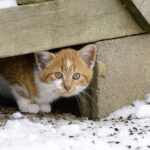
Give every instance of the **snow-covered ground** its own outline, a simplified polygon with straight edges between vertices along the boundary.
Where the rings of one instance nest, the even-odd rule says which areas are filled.
[[[136,150],[146,150],[150,149],[150,141],[149,143],[150,135],[150,105],[148,104],[150,100],[150,95],[146,95],[145,101],[135,101],[132,106],[127,106],[111,114],[107,118],[95,121],[92,121],[85,118],[79,118],[61,115],[56,115],[52,117],[48,117],[44,115],[40,117],[30,117],[30,115],[24,115],[18,112],[12,114],[7,116],[7,120],[0,125],[0,150],[51,150],[113,150],[129,150],[127,149]],[[0,117],[7,114],[0,113]]]

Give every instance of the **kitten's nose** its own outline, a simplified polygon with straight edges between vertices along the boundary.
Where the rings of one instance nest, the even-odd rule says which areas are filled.
[[[64,85],[64,87],[68,92],[71,88],[71,86],[69,85]]]

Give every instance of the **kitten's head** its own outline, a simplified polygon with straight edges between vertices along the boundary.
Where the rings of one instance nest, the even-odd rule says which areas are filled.
[[[35,56],[36,62],[40,72],[40,80],[45,83],[50,84],[52,84],[54,88],[54,92],[58,93],[60,96],[67,97],[72,96],[78,94],[86,88],[89,84],[92,78],[93,74],[93,68],[95,63],[96,55],[96,47],[94,44],[90,44],[77,51],[73,50],[75,49],[69,49],[71,48],[64,49],[55,54],[50,52],[45,51],[41,52],[35,53]]]

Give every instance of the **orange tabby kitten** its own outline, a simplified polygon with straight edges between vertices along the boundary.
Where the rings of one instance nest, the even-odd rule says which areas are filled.
[[[92,78],[96,55],[96,47],[93,43],[84,47],[79,51],[74,50],[69,48],[68,49],[64,49],[56,53],[55,54],[47,51],[39,52],[32,55],[32,54],[21,56],[12,57],[10,58],[0,59],[0,95],[5,96],[14,96],[21,112],[38,113],[39,111],[44,112],[50,112],[51,108],[50,103],[59,98],[60,97],[67,97],[79,94],[83,90],[88,86]]]

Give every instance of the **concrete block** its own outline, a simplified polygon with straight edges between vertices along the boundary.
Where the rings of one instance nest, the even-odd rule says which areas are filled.
[[[150,93],[150,35],[142,35],[122,38],[105,41],[97,42],[98,50],[97,61],[95,69],[95,76],[92,83],[91,87],[92,103],[92,118],[99,117],[106,117],[110,113],[126,105],[131,104],[134,100],[138,99],[143,98],[146,93]],[[101,68],[102,68],[98,62],[100,60],[105,64],[106,68],[105,70],[106,72],[104,76],[101,76]]]

